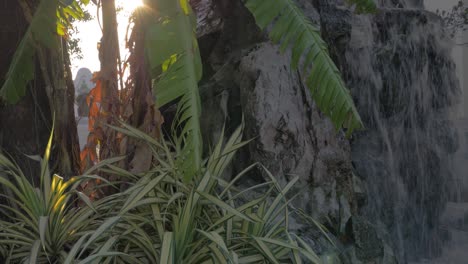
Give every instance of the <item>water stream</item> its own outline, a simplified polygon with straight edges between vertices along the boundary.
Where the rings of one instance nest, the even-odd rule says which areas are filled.
[[[440,256],[443,252],[451,233],[442,227],[441,218],[446,211],[447,203],[457,199],[457,177],[454,164],[456,153],[459,153],[459,136],[451,116],[460,94],[459,84],[455,74],[455,66],[451,58],[451,42],[444,34],[438,18],[433,14],[417,8],[421,1],[406,1],[403,8],[382,8],[381,12],[373,16],[353,16],[351,38],[346,48],[346,60],[348,72],[345,74],[368,130],[357,135],[352,144],[352,155],[357,174],[367,182],[368,201],[362,212],[377,228],[390,246],[401,263]],[[394,1],[382,1],[387,4]]]

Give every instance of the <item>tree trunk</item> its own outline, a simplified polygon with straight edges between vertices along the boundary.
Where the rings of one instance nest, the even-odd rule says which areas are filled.
[[[36,56],[35,61],[35,78],[28,86],[26,94],[16,105],[7,105],[0,101],[0,150],[4,153],[11,156],[18,164],[26,175],[36,184],[39,182],[39,163],[26,157],[26,155],[43,155],[52,127],[53,116],[55,112],[55,135],[50,166],[52,170],[65,177],[78,173],[79,155],[78,139],[73,109],[74,89],[68,63],[64,63],[67,57],[66,50],[46,50],[41,48],[43,56]],[[0,53],[3,60],[0,66],[0,84],[3,84],[15,51],[26,31],[32,14],[25,14],[18,1],[0,0],[0,20]],[[45,89],[49,86],[49,92]]]
[[[62,175],[67,176],[75,175],[79,174],[80,163],[79,148],[79,143],[77,131],[77,126],[74,113],[74,103],[75,97],[74,86],[72,78],[72,74],[70,68],[70,61],[68,51],[65,43],[61,40],[62,46],[61,54],[51,50],[48,62],[51,70],[54,90],[52,92],[52,97],[48,99],[53,110],[55,119],[55,140],[56,144],[55,151],[59,158],[57,161],[58,170]]]
[[[104,132],[100,156],[101,160],[112,156],[118,153],[117,147],[114,141],[115,137],[111,136],[113,134],[106,125],[112,123],[112,118],[115,118],[119,116],[119,109],[120,105],[118,95],[118,84],[117,73],[119,57],[119,45],[116,14],[115,4],[115,0],[102,0],[103,34],[99,53],[101,64],[101,70],[100,74],[102,86],[102,103],[98,125]]]

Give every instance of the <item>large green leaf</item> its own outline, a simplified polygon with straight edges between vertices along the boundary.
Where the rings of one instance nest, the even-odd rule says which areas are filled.
[[[200,126],[201,106],[198,88],[198,82],[201,78],[202,72],[202,65],[195,33],[195,20],[194,15],[186,0],[175,1],[171,0],[156,1],[157,12],[157,20],[148,28],[145,45],[147,57],[151,68],[153,80],[153,90],[158,106],[161,107],[179,98],[177,114],[178,133],[177,140],[183,147],[181,155],[178,159],[179,163],[179,169],[183,172],[185,181],[190,180],[200,169],[202,154],[202,143]]]
[[[57,49],[57,35],[64,35],[66,28],[71,25],[68,19],[70,17],[77,19],[83,18],[84,14],[76,0],[74,0],[69,4],[56,0],[42,0],[39,4],[29,26],[14,55],[8,71],[5,77],[5,81],[0,89],[0,99],[12,104],[17,103],[25,94],[27,85],[34,78],[35,66],[35,62],[34,58],[38,47],[42,46],[52,50]],[[80,0],[80,4],[87,4],[89,0]]]
[[[32,19],[32,21],[17,49],[15,53],[3,85],[0,89],[0,97],[4,100],[10,103],[14,103],[18,102],[20,98],[24,96],[28,84],[34,77],[34,58],[36,50],[36,45],[40,44],[53,49],[55,42],[54,33],[56,30],[56,25],[55,16],[58,3],[56,0],[43,0],[40,3]]]
[[[342,79],[339,71],[334,63],[329,56],[325,42],[321,38],[319,29],[313,25],[311,23],[297,6],[293,0],[243,0],[246,6],[254,16],[259,27],[264,29],[271,24],[270,37],[274,43],[281,43],[281,49],[283,52],[290,46],[292,46],[292,63],[293,68],[297,68],[301,59],[304,59],[301,64],[303,72],[309,71],[309,68],[313,65],[312,70],[306,75],[306,83],[310,90],[313,98],[322,112],[331,118],[337,129],[343,126],[348,127],[348,135],[355,129],[362,128],[363,124],[354,104],[351,96]]]

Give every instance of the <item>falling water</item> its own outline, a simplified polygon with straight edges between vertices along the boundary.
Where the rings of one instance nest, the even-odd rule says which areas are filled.
[[[357,173],[367,184],[368,199],[362,213],[369,218],[394,250],[401,263],[421,257],[440,253],[442,243],[438,220],[453,189],[453,181],[452,161],[458,145],[458,137],[449,116],[459,94],[459,85],[455,73],[455,66],[450,57],[451,44],[444,35],[439,19],[434,14],[415,8],[420,4],[418,0],[404,1],[402,8],[382,8],[378,14],[371,16],[353,16],[351,42],[346,46],[346,78],[368,130],[357,135],[352,144],[353,158]],[[383,0],[383,4],[393,3],[399,1]]]

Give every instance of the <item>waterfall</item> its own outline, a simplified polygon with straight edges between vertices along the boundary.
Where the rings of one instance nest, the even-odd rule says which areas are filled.
[[[379,7],[388,8],[388,7],[393,8],[391,7],[400,8],[422,8],[424,3],[422,2],[425,0],[378,0],[377,2]]]
[[[361,213],[367,217],[381,232],[395,252],[399,260],[403,263],[421,256],[440,253],[442,243],[438,220],[441,213],[453,190],[454,176],[451,163],[458,146],[458,136],[450,119],[451,109],[456,104],[460,89],[455,73],[455,66],[450,57],[451,42],[445,36],[438,17],[431,13],[410,7],[417,7],[422,5],[421,1],[412,1],[408,0],[402,3],[406,8],[383,8],[375,15],[352,16],[350,40],[345,49],[345,76],[366,125],[366,130],[355,135],[352,144],[352,156],[357,175],[367,183],[368,199]],[[396,1],[380,1],[383,6],[394,6]]]

